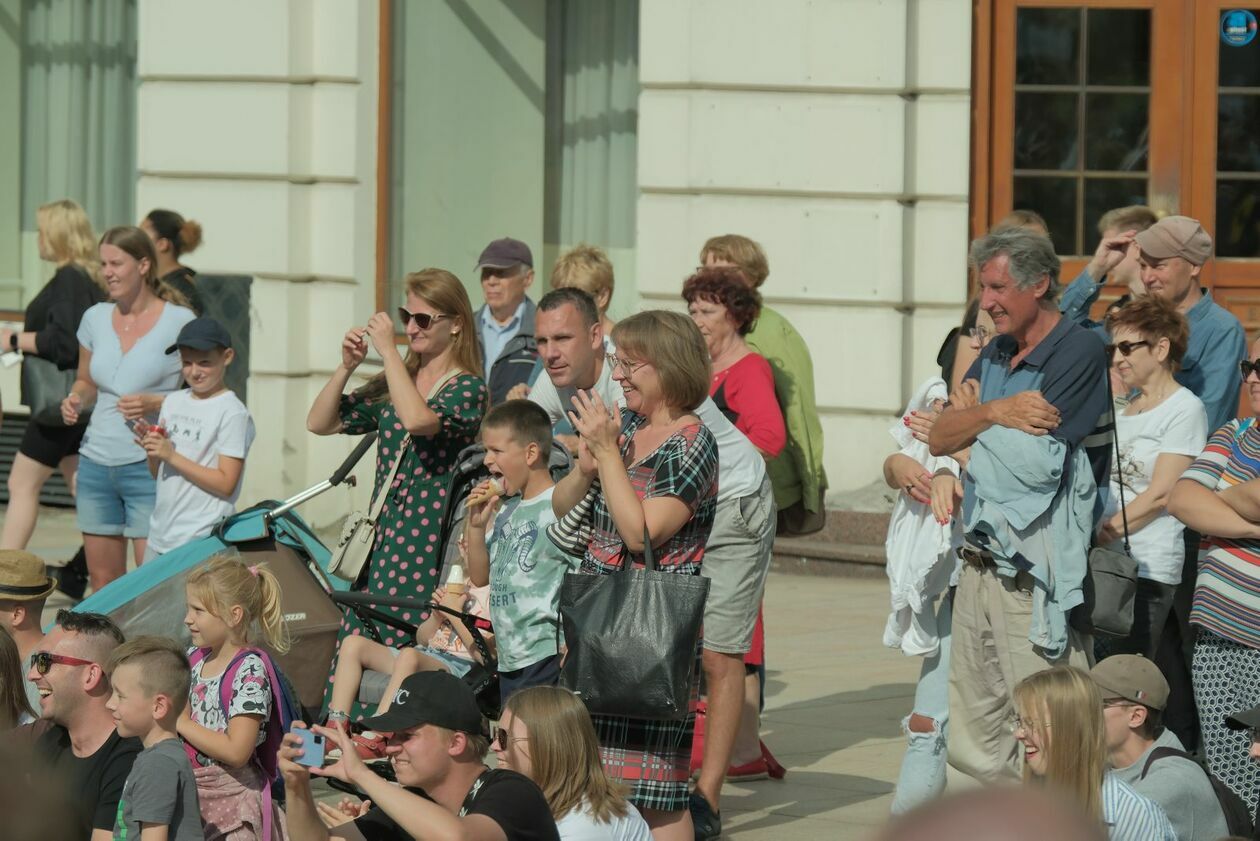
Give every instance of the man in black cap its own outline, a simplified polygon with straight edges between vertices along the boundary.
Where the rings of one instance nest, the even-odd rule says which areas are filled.
[[[489,749],[488,729],[470,686],[447,672],[421,672],[404,679],[387,713],[363,720],[364,728],[391,734],[386,750],[400,786],[396,786],[373,773],[359,758],[351,740],[343,731],[321,727],[312,728],[342,752],[339,761],[327,767],[311,769],[297,763],[303,754],[300,737],[288,733],[277,756],[287,789],[287,816],[290,838],[315,841],[334,838],[394,841],[459,838],[475,841],[559,841],[555,823],[540,789],[526,777],[510,770],[487,768],[482,761]],[[351,821],[326,828],[311,793],[310,774],[340,779],[359,788],[373,804]]]
[[[514,386],[527,383],[534,369],[538,354],[534,335],[535,323],[535,303],[525,295],[534,278],[532,253],[525,243],[510,237],[492,241],[483,251],[475,268],[479,274],[486,303],[478,311],[475,318],[478,337],[483,355],[485,379],[491,394],[492,405],[503,401]]]

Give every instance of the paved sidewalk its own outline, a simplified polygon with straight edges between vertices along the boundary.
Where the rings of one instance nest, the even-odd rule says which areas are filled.
[[[887,583],[881,579],[845,578],[771,573],[765,607],[769,673],[763,739],[789,771],[784,781],[769,780],[725,787],[723,798],[724,837],[752,841],[789,837],[794,841],[863,839],[886,821],[904,744],[899,721],[909,710],[920,663],[883,647],[880,642],[887,612]],[[30,549],[58,564],[68,558],[79,544],[71,512],[46,509]]]

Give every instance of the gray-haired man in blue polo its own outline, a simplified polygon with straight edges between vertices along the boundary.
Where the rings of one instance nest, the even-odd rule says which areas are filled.
[[[988,234],[972,243],[971,259],[979,274],[982,308],[993,317],[997,336],[980,354],[931,430],[929,444],[933,455],[952,454],[965,468],[963,564],[955,597],[951,648],[949,762],[955,769],[984,782],[1019,779],[1021,752],[1014,735],[1014,687],[1026,676],[1061,662],[1086,668],[1089,638],[1068,625],[1068,612],[1081,603],[1089,540],[1101,510],[1096,489],[1107,480],[1110,410],[1103,343],[1097,335],[1061,316],[1056,303],[1060,265],[1049,239],[1021,228]]]

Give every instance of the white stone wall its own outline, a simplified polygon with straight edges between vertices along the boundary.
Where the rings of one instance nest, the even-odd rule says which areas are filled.
[[[763,243],[772,271],[763,291],[767,301],[792,321],[811,347],[826,444],[826,464],[833,492],[872,482],[892,444],[886,430],[916,384],[935,370],[935,352],[965,303],[968,206],[971,2],[955,0],[641,0],[641,94],[639,132],[638,286],[645,305],[678,306],[681,279],[697,261],[699,248],[710,235],[741,232]]]
[[[137,213],[159,206],[172,208],[203,223],[205,244],[186,261],[203,273],[237,273],[253,276],[249,405],[259,432],[247,463],[242,502],[281,497],[327,477],[353,442],[345,438],[317,439],[304,430],[307,408],[338,360],[340,337],[351,324],[364,323],[374,309],[378,4],[333,0],[141,0],[139,21],[138,160]],[[307,505],[301,512],[319,525],[345,513],[371,489],[370,455],[359,468],[360,490],[336,490]]]

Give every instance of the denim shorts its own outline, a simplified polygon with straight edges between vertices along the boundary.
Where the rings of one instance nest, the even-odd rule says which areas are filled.
[[[149,471],[146,460],[118,466],[102,466],[80,455],[77,482],[76,506],[78,527],[84,534],[133,538],[147,538],[150,519],[155,503],[156,483]]]
[[[430,645],[416,646],[415,650],[442,664],[454,676],[462,678],[471,670],[473,662],[459,657],[445,650],[435,648]],[[401,649],[390,647],[389,651],[395,657],[399,656]]]

